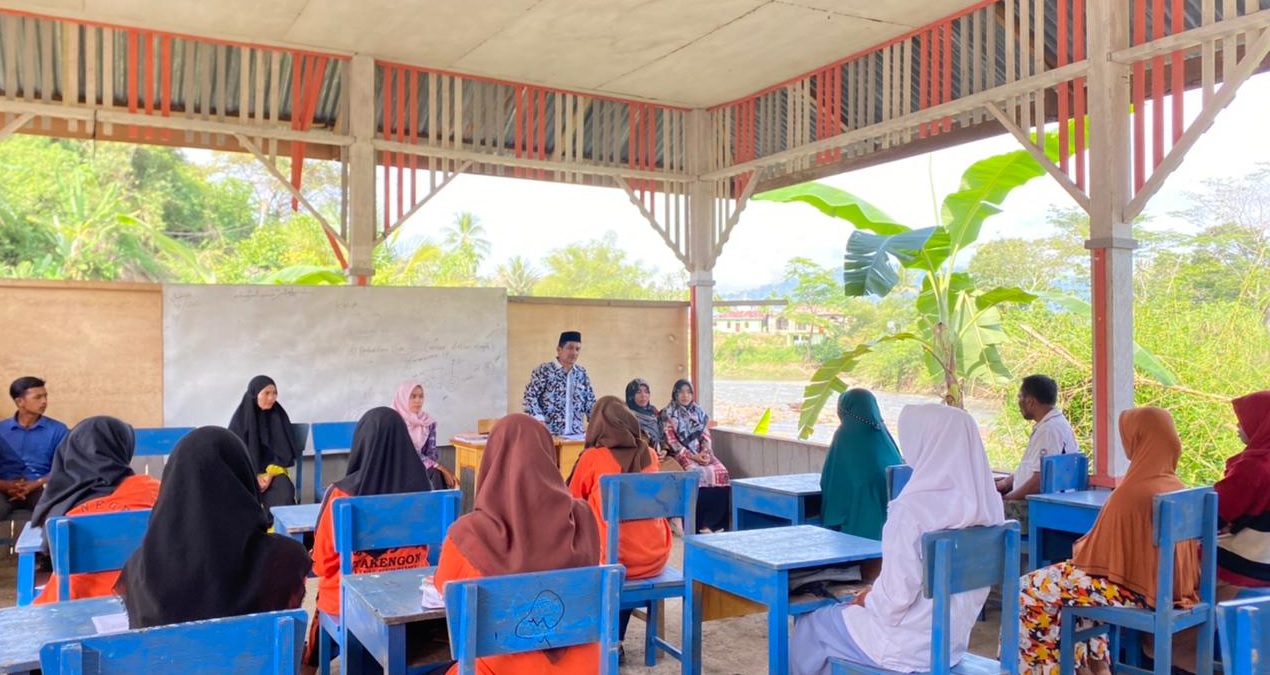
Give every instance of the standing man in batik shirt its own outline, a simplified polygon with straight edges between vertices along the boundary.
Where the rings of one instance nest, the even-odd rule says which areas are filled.
[[[523,411],[544,423],[552,435],[582,435],[585,431],[585,421],[589,417],[596,400],[589,378],[584,368],[576,363],[581,349],[581,334],[576,331],[566,331],[560,335],[556,359],[542,364],[533,371],[523,397]]]

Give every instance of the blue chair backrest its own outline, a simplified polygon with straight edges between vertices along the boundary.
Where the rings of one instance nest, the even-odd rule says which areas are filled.
[[[1260,598],[1240,599],[1219,603],[1216,612],[1224,672],[1228,675],[1265,675],[1270,673],[1270,626],[1265,625],[1270,612],[1270,598]]]
[[[334,517],[336,549],[340,556],[341,575],[353,574],[353,553],[359,551],[425,545],[430,546],[430,556],[435,560],[447,532],[459,514],[461,495],[458,489],[417,493],[348,497],[334,503]]]
[[[653,473],[628,473],[605,475],[600,478],[603,518],[609,525],[607,533],[606,556],[608,563],[617,563],[619,527],[613,525],[622,521],[657,518],[684,518],[683,532],[696,532],[695,521],[698,481],[692,472],[657,472]]]
[[[912,467],[905,464],[886,466],[886,478],[888,494],[890,500],[896,499],[911,477],[912,473]]]
[[[1217,493],[1210,487],[1200,487],[1155,495],[1153,499],[1153,526],[1159,558],[1158,563],[1159,576],[1155,607],[1173,607],[1174,550],[1177,543],[1199,539],[1202,550],[1201,559],[1200,601],[1211,605],[1215,602],[1217,509]]]
[[[1088,458],[1083,452],[1074,452],[1065,454],[1049,455],[1042,458],[1040,493],[1052,493],[1076,490],[1086,490],[1088,486]]]
[[[445,587],[446,619],[451,639],[452,656],[458,661],[459,675],[476,675],[476,658],[527,652],[600,642],[601,648],[600,675],[618,675],[618,615],[624,570],[620,565],[599,566],[482,578],[448,582]]]
[[[40,648],[41,670],[50,675],[161,673],[179,673],[191,675],[231,672],[243,675],[257,674],[266,675],[296,673],[302,651],[307,615],[302,609],[178,624],[77,639],[47,643]]]
[[[1020,534],[1018,522],[1012,520],[998,526],[945,530],[924,534],[922,544],[924,565],[923,576],[923,594],[934,602],[931,653],[932,673],[950,673],[951,596],[957,593],[1002,584],[1002,617],[1018,617]],[[1001,623],[1001,658],[1002,672],[1011,673],[1017,672],[1019,621],[1004,619]]]
[[[147,510],[127,511],[54,518],[49,520],[46,525],[53,570],[58,576],[58,598],[64,601],[70,599],[70,575],[75,574],[120,570],[128,558],[139,546],[147,530],[151,511]]]
[[[160,428],[138,428],[134,430],[135,442],[134,456],[140,457],[145,456],[162,456],[170,454],[175,444],[195,428],[191,427],[162,427]]]
[[[351,451],[353,434],[356,426],[356,422],[319,422],[311,425],[314,454],[314,473],[313,500],[315,504],[319,502],[326,486],[322,486],[322,456],[323,452],[346,451]]]

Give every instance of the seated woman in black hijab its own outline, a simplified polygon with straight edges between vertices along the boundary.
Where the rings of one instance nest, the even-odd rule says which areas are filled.
[[[228,428],[246,444],[250,456],[255,465],[256,480],[266,512],[274,506],[295,504],[295,487],[286,470],[293,465],[303,448],[297,448],[293,428],[286,410],[277,401],[277,386],[269,376],[259,375],[251,380],[241,402],[232,417]]]
[[[242,442],[227,430],[217,427],[200,427],[177,443],[164,469],[161,487],[142,543],[125,564],[115,590],[123,599],[131,629],[297,608],[302,604],[310,559],[303,545],[289,538],[268,533],[268,522],[260,504],[255,472]]]

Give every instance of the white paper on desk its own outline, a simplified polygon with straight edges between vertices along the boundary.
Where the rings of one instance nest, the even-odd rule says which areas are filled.
[[[122,632],[129,630],[129,624],[126,612],[91,617],[98,635]]]
[[[432,577],[425,577],[420,587],[422,598],[421,606],[426,609],[440,609],[445,607],[444,598],[436,588]]]

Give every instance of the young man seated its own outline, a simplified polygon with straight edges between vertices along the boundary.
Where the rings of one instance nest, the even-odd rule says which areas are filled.
[[[1028,506],[1026,496],[1040,492],[1041,479],[1040,475],[1042,459],[1047,455],[1074,453],[1080,449],[1068,420],[1056,406],[1058,391],[1057,383],[1050,377],[1038,374],[1023,378],[1017,397],[1019,409],[1024,419],[1034,423],[1029,442],[1022,458],[1014,474],[996,480],[996,488],[1003,496],[1006,518],[1018,520],[1023,530],[1027,529]]]

